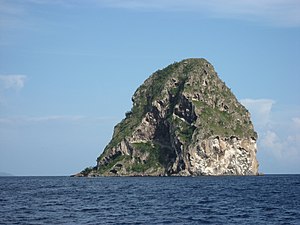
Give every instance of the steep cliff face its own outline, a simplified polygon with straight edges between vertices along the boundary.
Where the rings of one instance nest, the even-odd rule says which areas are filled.
[[[256,159],[256,143],[257,135],[251,122],[249,112],[237,100],[230,90],[218,76],[211,64],[204,59],[188,59],[170,65],[163,70],[159,70],[153,74],[137,89],[132,98],[133,106],[130,112],[126,113],[126,118],[115,126],[113,137],[97,160],[97,166],[79,175],[96,176],[107,175],[115,176],[154,175],[176,175],[180,176],[199,175],[258,175],[258,163]]]

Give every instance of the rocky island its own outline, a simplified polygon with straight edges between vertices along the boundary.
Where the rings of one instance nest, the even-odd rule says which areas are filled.
[[[256,157],[256,144],[257,136],[250,118],[250,114],[244,106],[240,104],[232,92],[218,76],[211,64],[206,59],[187,59],[172,64],[161,70],[156,71],[137,89],[132,98],[133,104],[131,111],[127,112],[125,118],[115,126],[112,138],[98,159],[95,167],[87,168],[74,176],[188,176],[211,175],[258,175],[258,163]]]

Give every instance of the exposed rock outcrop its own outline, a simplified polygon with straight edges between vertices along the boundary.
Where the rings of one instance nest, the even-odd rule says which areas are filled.
[[[251,122],[249,112],[237,100],[230,90],[218,76],[211,64],[204,59],[187,59],[170,65],[163,70],[159,70],[153,74],[137,89],[132,98],[133,106],[130,112],[126,113],[126,117],[115,127],[112,139],[103,152],[98,158],[96,167],[81,172],[78,176],[160,176],[221,175],[258,175],[258,163],[256,159],[256,143],[257,135]]]

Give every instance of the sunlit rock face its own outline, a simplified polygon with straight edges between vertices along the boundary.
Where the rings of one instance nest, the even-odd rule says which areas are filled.
[[[187,59],[180,62],[172,64],[165,68],[154,73],[137,89],[132,98],[133,104],[131,111],[126,113],[126,118],[115,126],[113,137],[97,160],[97,166],[79,174],[79,176],[187,176],[210,175],[258,175],[258,163],[256,157],[256,144],[257,136],[250,119],[250,115],[246,108],[238,102],[236,98],[230,90],[218,76],[211,64],[204,59]]]

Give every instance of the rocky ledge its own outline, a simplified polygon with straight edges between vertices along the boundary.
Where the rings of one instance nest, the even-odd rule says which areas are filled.
[[[131,111],[127,112],[125,118],[115,126],[113,136],[111,140],[97,160],[97,166],[88,168],[74,176],[187,176],[210,175],[258,175],[258,163],[256,157],[256,146],[257,134],[250,119],[250,114],[244,106],[240,104],[231,91],[219,77],[210,63],[204,59],[188,59],[172,64],[165,68],[154,73],[137,89],[132,98],[133,104]]]

